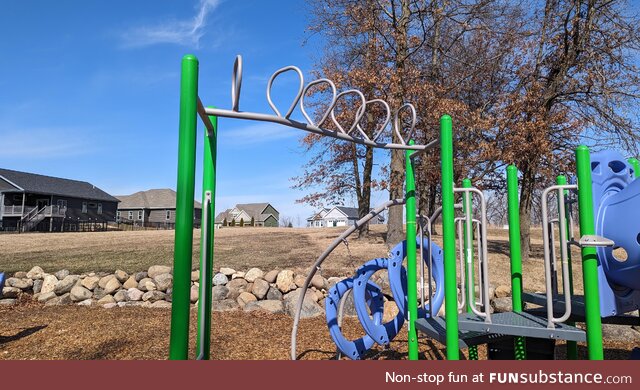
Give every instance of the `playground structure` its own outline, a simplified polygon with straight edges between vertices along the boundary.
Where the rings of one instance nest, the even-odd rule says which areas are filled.
[[[232,110],[204,107],[198,95],[198,59],[188,54],[182,61],[178,176],[170,353],[170,359],[188,359],[189,294],[193,235],[193,209],[197,128],[198,115],[205,125],[203,177],[200,281],[196,355],[198,359],[209,359],[212,281],[216,158],[218,117],[266,121],[376,148],[404,150],[406,163],[405,199],[391,200],[373,210],[340,235],[320,256],[312,266],[300,293],[291,337],[291,359],[296,360],[296,339],[302,305],[311,280],[333,250],[362,225],[389,207],[405,206],[406,212],[406,240],[394,246],[389,257],[371,260],[358,269],[353,277],[344,280],[330,289],[325,305],[329,330],[341,353],[350,358],[361,358],[375,342],[387,346],[407,321],[409,360],[418,359],[417,331],[446,344],[446,358],[459,360],[459,348],[469,348],[470,359],[477,358],[476,345],[513,338],[515,359],[526,359],[526,339],[567,340],[569,358],[576,358],[576,342],[587,342],[589,360],[603,359],[602,317],[610,317],[612,323],[628,323],[635,318],[623,314],[640,307],[640,247],[640,230],[635,226],[620,227],[620,215],[628,204],[640,201],[640,181],[632,181],[638,171],[637,160],[625,161],[619,156],[597,156],[592,164],[588,147],[580,146],[576,151],[577,184],[567,184],[564,177],[543,192],[543,229],[546,294],[523,293],[519,238],[517,168],[511,165],[507,170],[513,312],[490,313],[486,203],[482,192],[465,179],[460,188],[454,188],[452,119],[445,114],[440,120],[440,138],[423,145],[415,145],[412,139],[416,123],[416,109],[406,102],[392,115],[389,105],[381,99],[367,100],[361,92],[353,89],[338,93],[332,80],[318,79],[305,85],[302,72],[297,67],[289,66],[276,70],[267,83],[267,101],[276,115],[238,111],[242,80],[242,58],[237,56],[232,77]],[[416,215],[414,159],[440,146],[442,206],[431,217]],[[284,72],[296,72],[300,81],[296,97],[284,115],[271,100],[271,89],[275,79]],[[351,290],[357,314],[367,335],[352,341],[345,339],[340,332],[341,302]],[[382,324],[382,295],[379,287],[369,279],[377,271],[383,269],[389,272],[389,284],[400,313],[388,323]],[[316,124],[305,111],[304,100],[309,89],[325,83],[333,94],[328,107]],[[360,102],[354,121],[347,131],[335,118],[337,100],[353,94]],[[582,256],[584,297],[574,297],[569,245],[580,246]],[[385,119],[372,138],[358,125],[371,104],[379,104],[386,109]],[[558,224],[563,293],[558,292],[558,272],[554,250],[554,224]],[[443,248],[431,243],[431,225],[441,214]],[[558,218],[549,221],[547,214],[549,193],[557,193]],[[576,202],[579,210],[579,239],[573,235],[572,206]],[[403,110],[412,115],[409,130],[402,129],[400,117]],[[523,301],[542,304],[542,312],[524,311]],[[613,247],[623,247],[630,257],[623,262],[614,256]],[[480,201],[479,219],[473,219],[472,200],[474,196]],[[290,118],[298,105],[307,123],[298,122]],[[474,275],[474,231],[477,242],[478,276]],[[460,286],[457,277],[456,227],[460,262]],[[418,293],[417,254],[420,253],[420,297]],[[321,126],[330,119],[338,130],[331,130]],[[462,194],[462,204],[455,204],[455,193]],[[445,316],[436,315],[444,300]],[[575,327],[577,321],[586,323],[586,330]],[[424,282],[425,266],[428,272],[427,289]],[[392,131],[386,130],[393,116]],[[456,217],[456,209],[462,209],[462,216]],[[479,292],[477,301],[475,289],[476,278]],[[406,272],[402,265],[406,258]]]
[[[0,272],[0,298],[2,295],[2,290],[4,286],[5,282],[5,274],[4,272]]]

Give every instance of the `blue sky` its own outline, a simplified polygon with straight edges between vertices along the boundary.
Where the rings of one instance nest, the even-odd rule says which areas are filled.
[[[232,64],[237,53],[244,57],[244,79],[240,105],[243,110],[269,112],[264,94],[268,77],[274,70],[289,64],[297,65],[306,73],[312,70],[314,56],[321,51],[322,42],[305,31],[308,23],[304,2],[290,0],[273,2],[200,0],[180,1],[37,1],[3,2],[0,6],[0,115],[0,167],[88,181],[115,195],[153,188],[176,188],[179,80],[180,60],[185,53],[195,54],[200,60],[200,96],[205,104],[229,109]],[[217,211],[245,202],[271,202],[282,214],[303,222],[313,209],[293,202],[304,193],[290,188],[290,178],[299,174],[305,158],[297,146],[302,132],[271,124],[221,119],[219,133]],[[283,77],[280,91],[275,85],[276,102],[282,103],[292,96],[296,81],[293,77]],[[372,204],[383,202],[384,194],[375,194]],[[199,166],[195,191],[200,191],[201,171]]]

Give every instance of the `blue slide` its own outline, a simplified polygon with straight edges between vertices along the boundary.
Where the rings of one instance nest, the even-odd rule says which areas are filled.
[[[620,315],[640,308],[640,180],[635,179],[633,168],[618,151],[606,151],[592,154],[592,163],[593,197],[596,234],[614,241],[615,247],[597,247],[601,317],[606,317]]]

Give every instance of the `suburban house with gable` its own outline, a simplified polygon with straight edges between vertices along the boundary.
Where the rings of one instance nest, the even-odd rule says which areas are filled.
[[[142,227],[165,228],[175,228],[175,221],[177,192],[171,189],[151,189],[144,191],[140,191],[130,195],[120,195],[116,196],[120,201],[117,212],[116,218],[119,223]],[[200,226],[202,208],[201,203],[194,200],[194,226]]]
[[[307,219],[307,227],[329,227],[352,226],[359,218],[358,208],[339,206],[335,206],[331,208],[324,208]],[[378,217],[371,220],[368,224],[384,224],[384,218],[382,215],[378,215]]]
[[[61,178],[0,168],[0,230],[7,231],[52,231],[105,230],[107,222],[115,222],[118,199],[88,182]]]
[[[217,215],[215,219],[215,227],[218,228],[224,226],[237,226],[278,227],[279,225],[279,213],[270,203],[252,203],[248,204],[237,204],[234,208],[225,210]]]

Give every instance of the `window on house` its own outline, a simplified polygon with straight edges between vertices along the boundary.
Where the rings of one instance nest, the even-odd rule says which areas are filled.
[[[97,212],[97,214],[102,214],[103,211],[102,207],[102,203],[98,203]]]
[[[166,210],[166,220],[170,220],[171,218],[171,212],[170,210]]]
[[[61,200],[57,200],[57,205],[61,208],[66,208],[67,206],[67,200],[65,200],[59,199]]]
[[[143,216],[143,211],[141,210],[142,211],[138,211],[138,215],[137,218],[138,220],[142,220]]]
[[[133,211],[128,211],[128,219],[131,220],[133,219]]]
[[[88,203],[88,207],[91,208],[96,208],[97,206],[97,204],[93,202],[89,202],[91,203]]]
[[[87,213],[87,202],[83,202],[82,205],[82,213]]]

